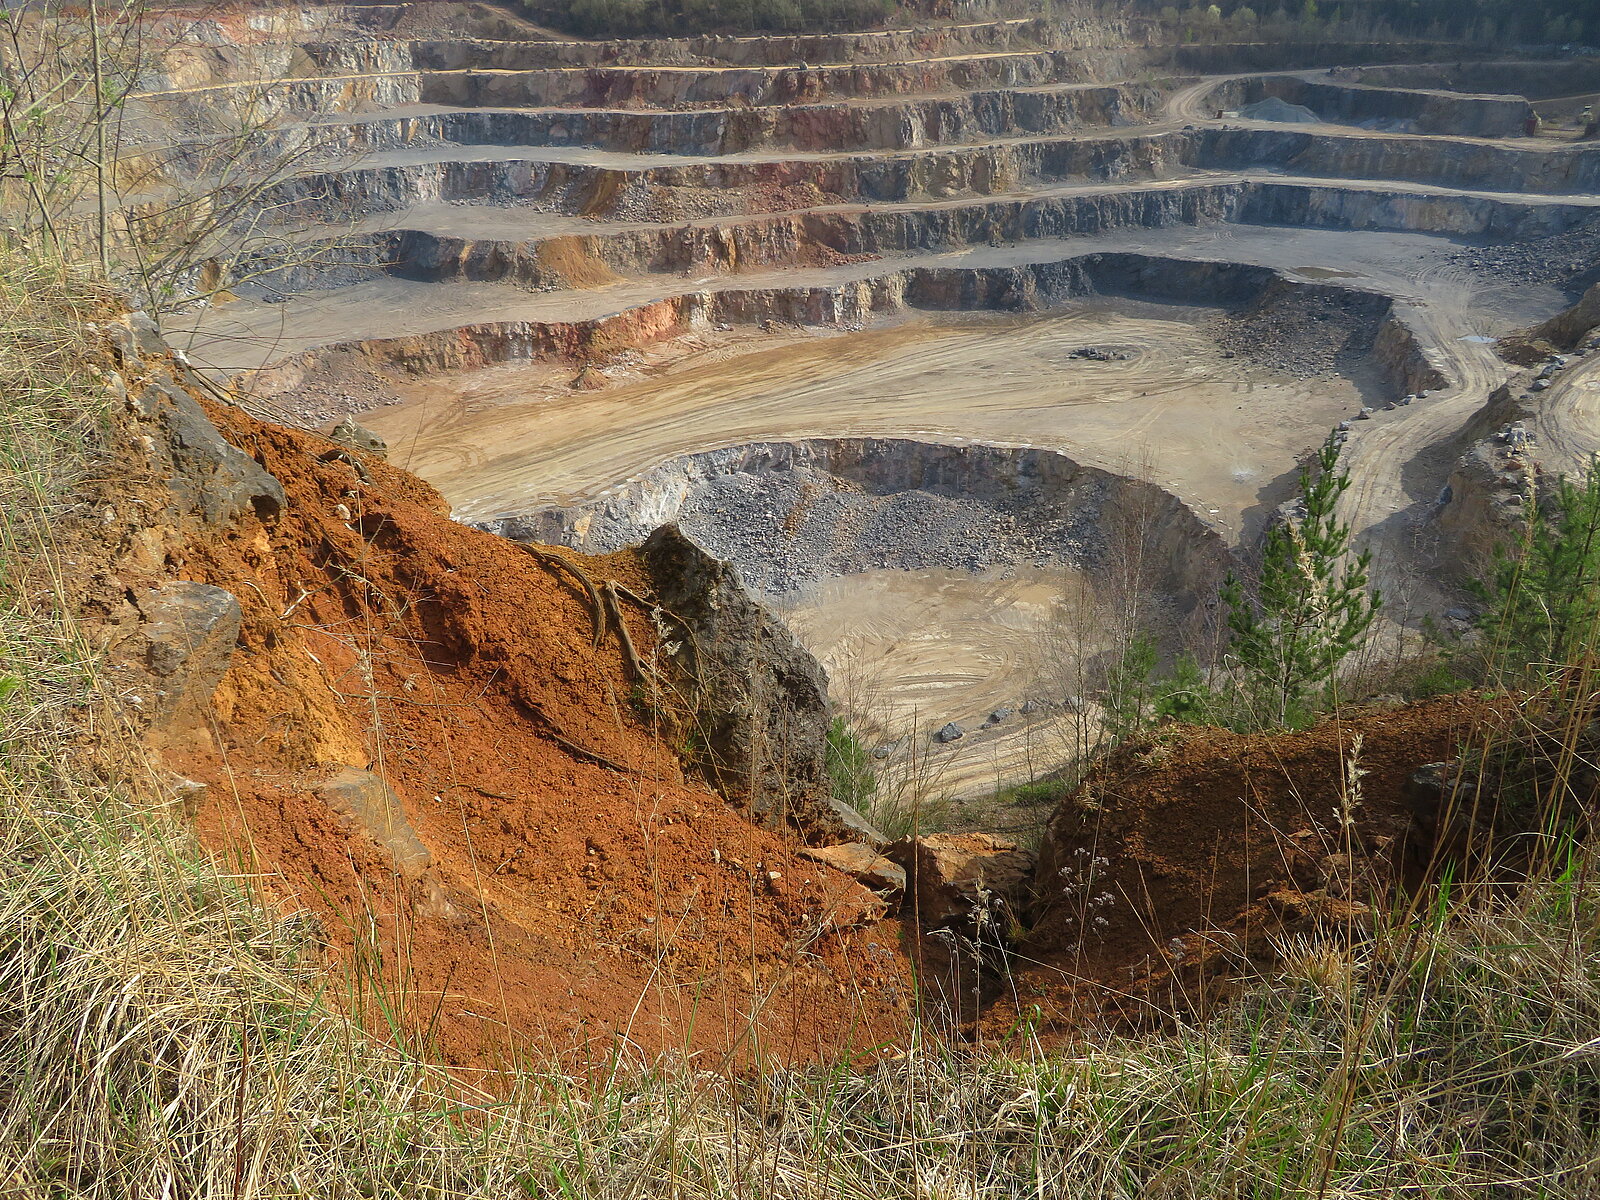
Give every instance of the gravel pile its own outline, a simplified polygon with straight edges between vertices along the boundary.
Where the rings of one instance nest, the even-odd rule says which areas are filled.
[[[1206,324],[1206,332],[1226,351],[1270,369],[1286,372],[1301,380],[1348,370],[1369,353],[1381,324],[1381,300],[1369,304],[1324,293],[1300,290],[1244,312],[1219,315]]]
[[[771,595],[792,591],[824,578],[879,569],[911,570],[945,568],[975,571],[998,565],[1092,562],[1099,547],[1097,486],[1089,483],[1056,504],[1041,505],[1036,494],[994,501],[917,489],[874,496],[837,477],[813,469],[798,468],[771,472],[730,474],[707,482],[685,501],[677,519],[686,533],[708,551],[735,564],[748,586]]]
[[[1452,252],[1447,262],[1508,284],[1553,285],[1576,295],[1600,278],[1600,216],[1576,228],[1557,234],[1466,248]]]

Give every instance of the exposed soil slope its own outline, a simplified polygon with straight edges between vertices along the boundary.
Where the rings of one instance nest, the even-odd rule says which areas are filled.
[[[1440,794],[1411,782],[1420,766],[1454,758],[1486,710],[1470,697],[1447,697],[1391,711],[1365,708],[1299,733],[1240,735],[1214,729],[1178,727],[1121,747],[1097,763],[1080,789],[1062,803],[1052,821],[1036,874],[1037,904],[1034,926],[1020,948],[1023,963],[1015,992],[992,1015],[1000,1025],[1035,1003],[1045,1023],[1074,1029],[1087,1014],[1105,1012],[1131,1021],[1229,995],[1229,979],[1253,974],[1275,961],[1274,938],[1293,933],[1359,934],[1371,929],[1376,909],[1419,881],[1432,851]]]
[[[282,483],[287,498],[276,521],[243,520],[170,554],[164,572],[231,591],[243,609],[237,651],[204,719],[163,737],[168,765],[206,787],[193,805],[200,836],[288,912],[308,908],[336,966],[383,981],[394,1011],[368,1004],[368,1023],[426,1040],[452,1064],[495,1065],[510,1051],[592,1049],[603,1060],[618,1033],[642,1054],[694,1050],[710,1065],[764,1053],[792,1059],[875,1043],[895,1033],[910,996],[894,925],[856,883],[795,853],[790,839],[760,829],[682,773],[674,746],[651,723],[613,635],[596,648],[589,601],[571,581],[516,545],[453,523],[436,492],[410,475],[317,437],[261,424],[235,410],[211,409],[218,428]],[[587,571],[645,588],[635,559],[585,560]],[[628,615],[636,645],[653,648],[657,637],[642,612]]]

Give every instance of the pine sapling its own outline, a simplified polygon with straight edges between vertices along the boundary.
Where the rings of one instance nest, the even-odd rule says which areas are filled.
[[[1367,593],[1370,551],[1349,557],[1350,527],[1334,516],[1338,498],[1349,486],[1348,472],[1340,470],[1338,445],[1332,434],[1300,475],[1299,514],[1268,532],[1258,587],[1251,597],[1239,577],[1229,574],[1221,593],[1227,608],[1231,656],[1241,672],[1250,708],[1248,723],[1263,727],[1303,728],[1314,718],[1320,693],[1325,692],[1341,662],[1356,649],[1382,603],[1378,592]]]

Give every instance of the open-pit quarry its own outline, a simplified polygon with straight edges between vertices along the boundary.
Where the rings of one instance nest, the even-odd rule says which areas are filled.
[[[1449,608],[1460,541],[1478,543],[1495,501],[1449,483],[1490,394],[1513,375],[1494,340],[1555,316],[1592,280],[1600,202],[1600,144],[1576,139],[1560,100],[1600,88],[1594,61],[1457,61],[1458,48],[1423,45],[1171,45],[1102,23],[1018,18],[847,35],[575,42],[488,6],[415,5],[270,9],[197,22],[130,108],[149,194],[216,177],[223,146],[235,156],[224,192],[237,208],[202,273],[214,299],[168,322],[174,344],[260,414],[312,428],[352,415],[388,442],[392,459],[440,487],[458,519],[513,536],[605,552],[672,520],[742,574],[870,708],[886,747],[953,722],[969,735],[947,745],[950,789],[977,793],[1039,770],[1041,747],[1083,716],[1082,667],[1044,666],[1037,646],[1075,641],[1122,595],[1104,578],[1141,543],[1153,621],[1202,621],[1215,581],[1289,495],[1301,456],[1338,426],[1354,481],[1344,505],[1401,627]],[[1595,444],[1578,404],[1543,401],[1553,469],[1571,469]],[[1136,533],[1159,510],[1159,537]]]
[[[209,850],[287,908],[303,935],[393,986],[394,1021],[459,1066],[495,1066],[505,1052],[718,1054],[718,1065],[893,1046],[917,1014],[917,986],[963,1023],[998,1002],[970,973],[1008,962],[1035,987],[1048,1023],[1132,1011],[1144,988],[1208,967],[1199,912],[1259,938],[1262,878],[1294,896],[1326,893],[1310,850],[1278,853],[1273,836],[1314,837],[1340,799],[1345,731],[1358,727],[1373,867],[1415,875],[1414,772],[1453,755],[1478,701],[1443,699],[1392,719],[1368,708],[1280,753],[1264,741],[1184,733],[1188,758],[1117,803],[1124,848],[1104,857],[1057,780],[1100,736],[1106,664],[1139,633],[1212,667],[1219,581],[1249,570],[1309,456],[1331,436],[1350,482],[1341,511],[1385,596],[1375,646],[1396,654],[1435,629],[1468,626],[1474,566],[1514,530],[1548,479],[1600,451],[1600,140],[1579,125],[1600,59],[1529,54],[1510,62],[1432,43],[1172,43],[1159,21],[1021,15],[846,33],[583,42],[485,2],[164,11],[145,20],[161,52],[120,112],[116,221],[167,289],[122,323],[104,377],[123,389],[126,456],[95,513],[115,568],[87,588],[121,691],[162,757],[164,786]],[[1114,862],[1125,894],[1183,872],[1215,882],[1149,891],[1102,923],[1061,900],[1077,858]],[[1168,770],[1139,756],[1097,757],[1086,770]]]

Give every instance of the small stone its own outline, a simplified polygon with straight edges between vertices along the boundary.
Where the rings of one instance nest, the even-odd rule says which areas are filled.
[[[360,451],[384,458],[387,452],[387,444],[383,438],[355,422],[351,417],[346,416],[330,429],[327,436],[334,441]]]
[[[854,842],[825,847],[802,847],[799,852],[802,856],[828,865],[844,873],[892,904],[897,903],[904,892],[906,884],[906,874],[903,868],[867,844]]]

